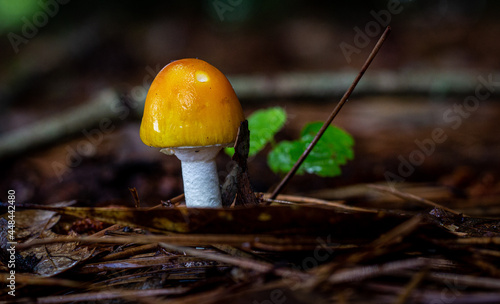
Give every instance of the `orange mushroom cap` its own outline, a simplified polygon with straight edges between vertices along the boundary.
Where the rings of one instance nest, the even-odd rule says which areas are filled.
[[[147,145],[161,148],[194,146],[227,145],[234,143],[238,129],[244,117],[240,103],[231,85],[223,73],[203,60],[195,59],[181,59],[166,65],[158,74],[151,85],[147,95],[140,131],[141,140]]]

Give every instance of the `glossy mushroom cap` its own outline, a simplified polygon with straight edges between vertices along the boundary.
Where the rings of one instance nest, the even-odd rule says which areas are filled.
[[[204,61],[197,59],[183,59],[172,62],[164,67],[155,78],[148,92],[140,132],[141,139],[147,145],[160,148],[177,147],[209,146],[214,145],[226,146],[234,143],[240,123],[245,119],[238,99],[231,85],[225,76],[218,69]]]

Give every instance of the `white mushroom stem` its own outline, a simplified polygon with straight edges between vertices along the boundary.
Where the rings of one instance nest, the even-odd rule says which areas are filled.
[[[205,147],[181,147],[160,149],[160,151],[166,154],[175,154],[181,162],[185,199],[187,207],[202,208],[221,208],[222,204],[215,158],[218,153],[222,148],[222,146],[209,146]]]

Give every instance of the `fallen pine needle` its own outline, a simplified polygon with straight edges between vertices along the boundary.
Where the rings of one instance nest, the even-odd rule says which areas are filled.
[[[264,243],[275,246],[293,244],[297,241],[292,237],[277,237],[266,235],[232,235],[193,234],[189,235],[148,235],[126,236],[100,237],[63,237],[39,239],[34,240],[27,243],[23,243],[16,245],[17,249],[22,250],[36,246],[57,243],[61,243],[76,242],[88,244],[125,244],[129,243],[142,244],[148,244],[162,242],[167,242],[170,244],[189,246],[198,246],[216,244],[225,244],[237,246],[251,247],[255,243],[260,245]],[[308,244],[313,248],[317,245],[317,241],[315,237],[311,237],[308,241],[304,236],[300,240],[304,246]]]
[[[154,289],[146,290],[128,290],[120,289],[108,291],[84,293],[78,294],[54,296],[50,296],[37,299],[37,304],[53,303],[65,303],[81,301],[99,301],[115,299],[136,299],[146,297],[173,295],[178,295],[187,292],[190,288],[179,287],[177,288]]]
[[[30,285],[49,286],[55,286],[75,288],[85,288],[87,285],[81,282],[65,279],[45,277],[38,276],[25,274],[16,273],[15,276],[16,284]],[[8,278],[11,274],[4,273],[0,273],[0,280],[3,282],[9,282]]]
[[[265,202],[272,203],[274,202],[282,204],[289,204],[293,203],[300,204],[308,204],[315,205],[332,207],[348,211],[366,212],[371,213],[376,213],[379,211],[370,209],[351,206],[346,205],[340,202],[334,201],[330,201],[314,198],[300,196],[290,195],[278,195],[276,199],[272,199],[270,193],[263,193],[263,199]]]
[[[182,247],[164,243],[159,243],[160,246],[166,249],[184,253],[192,256],[229,264],[243,268],[252,270],[263,273],[272,272],[280,276],[287,278],[294,278],[302,280],[305,280],[311,277],[311,276],[302,271],[286,268],[276,268],[273,264],[240,257],[235,257],[224,254],[218,254],[195,249],[187,247]]]
[[[404,260],[394,261],[383,264],[370,265],[366,266],[361,266],[355,267],[351,269],[346,269],[340,270],[334,273],[328,278],[328,282],[332,284],[339,284],[349,282],[365,280],[374,277],[397,272],[407,269],[410,269],[423,267],[429,262],[425,259],[415,258]]]
[[[451,213],[455,215],[461,215],[461,213],[447,207],[441,205],[432,201],[428,200],[412,194],[399,191],[391,187],[384,186],[378,185],[367,185],[371,188],[381,192],[388,193],[405,200],[411,201],[428,206],[435,208],[441,209]],[[466,216],[462,214],[464,217]]]
[[[460,238],[456,240],[452,241],[459,244],[478,245],[500,245],[500,237],[471,237],[467,238]]]
[[[403,304],[407,303],[409,298],[412,293],[427,276],[428,272],[427,268],[422,270],[413,275],[411,280],[406,286],[403,292],[399,295],[397,300],[395,304]]]

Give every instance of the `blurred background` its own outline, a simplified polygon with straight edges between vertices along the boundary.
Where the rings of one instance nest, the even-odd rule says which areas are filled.
[[[482,197],[498,194],[500,138],[498,130],[500,79],[500,3],[495,1],[351,1],[339,3],[334,1],[273,1],[255,0],[153,1],[0,0],[0,200],[5,200],[9,188],[16,191],[17,201],[42,204],[74,199],[91,206],[134,203],[128,189],[135,186],[144,205],[153,205],[182,193],[181,165],[175,157],[168,157],[142,143],[138,134],[143,102],[150,84],[161,68],[176,58],[196,57],[211,63],[229,77],[247,115],[258,109],[281,105],[288,113],[288,121],[275,140],[295,139],[306,122],[325,120],[356,75],[386,25],[390,24],[393,31],[347,104],[333,123],[352,134],[355,140],[355,159],[343,167],[343,175],[335,178],[322,178],[310,175],[294,177],[285,192],[334,199],[338,194],[335,190],[362,183],[385,182],[389,176],[399,176],[401,182],[440,186],[457,197]],[[266,166],[268,148],[249,160],[250,177],[256,191],[269,191],[282,179]],[[224,175],[229,157],[221,153],[218,158],[219,171]],[[478,86],[483,100],[475,102]],[[405,162],[412,162],[411,168],[401,168]]]

